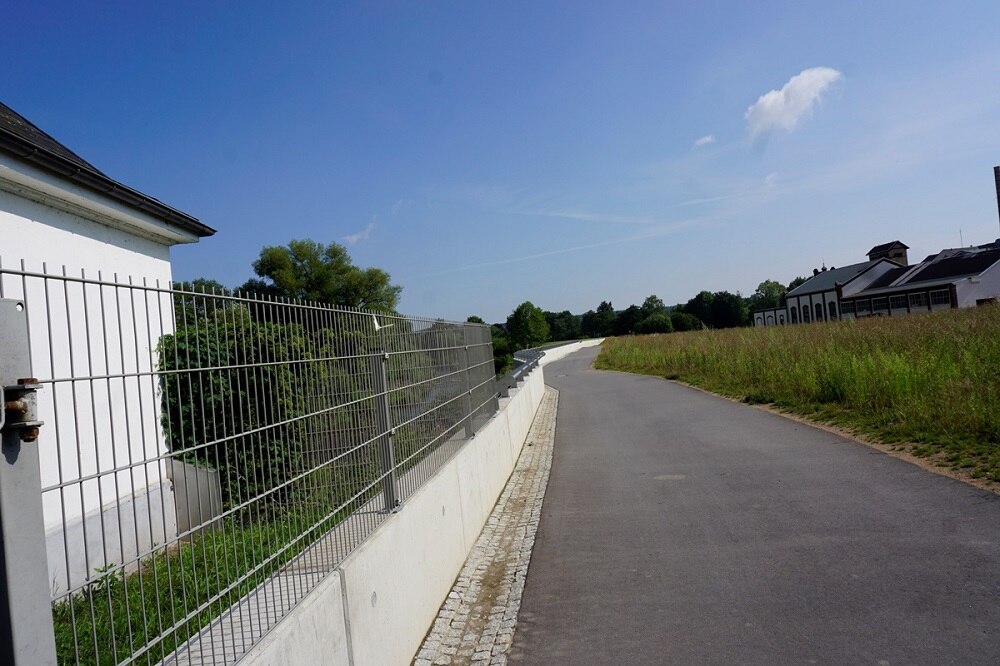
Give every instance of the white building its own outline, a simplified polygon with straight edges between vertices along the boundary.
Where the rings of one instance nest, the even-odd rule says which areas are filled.
[[[45,385],[39,397],[40,418],[46,422],[38,439],[51,580],[54,591],[78,586],[96,568],[130,561],[176,533],[172,493],[165,475],[164,446],[158,406],[155,347],[161,335],[173,331],[170,296],[142,286],[168,288],[171,283],[170,246],[194,242],[215,232],[194,218],[115,181],[0,102],[0,296],[25,300],[28,316],[33,374]]]
[[[970,307],[997,302],[1000,297],[1000,239],[993,243],[965,248],[946,249],[914,265],[897,268],[887,273],[861,291],[852,294],[842,300],[843,317],[893,316],[944,309]]]
[[[869,261],[838,268],[815,270],[813,276],[786,294],[786,306],[753,312],[754,326],[764,326],[880,316],[897,316],[916,312],[965,307],[997,302],[1000,297],[1000,240],[985,245],[943,250],[914,265],[908,265],[906,247],[900,240],[876,246],[868,253]]]

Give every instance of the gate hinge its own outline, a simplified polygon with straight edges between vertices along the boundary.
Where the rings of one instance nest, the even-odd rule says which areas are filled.
[[[45,423],[37,419],[37,391],[43,387],[36,378],[21,378],[16,385],[3,387],[3,409],[0,415],[0,430],[12,429],[18,431],[19,438],[24,442],[34,442],[38,437],[40,427]]]

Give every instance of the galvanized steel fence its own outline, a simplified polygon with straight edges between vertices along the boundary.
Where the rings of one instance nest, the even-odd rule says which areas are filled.
[[[493,415],[498,407],[489,327],[229,293],[212,293],[110,276],[27,270],[23,264],[16,268],[0,266],[0,298],[12,299],[26,308],[32,375],[37,381],[38,418],[44,422],[38,442],[45,537],[38,556],[46,556],[57,652],[60,663],[232,663],[266,632]]]

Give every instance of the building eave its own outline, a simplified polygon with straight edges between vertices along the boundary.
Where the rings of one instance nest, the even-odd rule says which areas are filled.
[[[14,134],[0,129],[0,150],[40,170],[55,176],[175,227],[186,232],[183,236],[193,235],[195,239],[211,236],[216,230],[204,224],[197,219],[123,184],[113,180],[95,170],[85,168],[34,144]]]
[[[118,229],[168,245],[195,243],[203,236],[191,227],[171,223],[160,217],[124,203],[120,198],[98,193],[94,190],[36,167],[25,161],[0,152],[0,189],[18,196],[112,228]]]

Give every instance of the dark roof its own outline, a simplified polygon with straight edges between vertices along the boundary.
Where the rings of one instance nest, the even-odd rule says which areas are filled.
[[[875,289],[891,285],[895,280],[899,278],[912,267],[897,267],[890,270],[878,278],[865,288],[866,291],[870,289]]]
[[[882,260],[874,260],[820,272],[786,294],[786,296],[800,296],[806,294],[835,290],[837,283],[843,285],[850,281],[876,263]]]
[[[211,236],[216,231],[195,218],[110,178],[9,107],[0,102],[0,149],[28,162],[32,165],[160,219],[202,237]]]
[[[900,246],[904,249],[911,249],[899,240],[894,241],[874,246],[867,254],[869,255],[876,254],[881,254],[888,253],[893,247]]]
[[[964,252],[932,262],[917,272],[908,280],[906,284],[951,278],[958,278],[979,274],[1000,260],[1000,249],[975,252]]]

